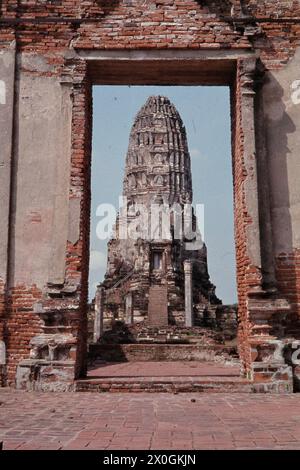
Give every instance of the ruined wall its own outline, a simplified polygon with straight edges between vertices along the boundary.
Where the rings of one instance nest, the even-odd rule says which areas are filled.
[[[87,293],[89,202],[88,184],[89,180],[91,90],[84,63],[76,54],[77,49],[124,50],[183,50],[256,51],[267,70],[268,81],[263,90],[266,125],[265,129],[271,199],[272,234],[279,286],[297,306],[299,293],[299,164],[299,134],[295,131],[299,124],[300,107],[291,100],[291,82],[299,79],[297,72],[300,23],[300,6],[298,1],[248,0],[246,15],[255,14],[260,22],[239,20],[240,7],[238,1],[154,0],[69,1],[45,2],[41,0],[2,0],[0,13],[0,125],[1,145],[0,168],[1,223],[0,230],[0,318],[8,348],[8,363],[9,381],[13,381],[17,363],[28,356],[30,338],[41,331],[42,323],[35,306],[39,299],[47,309],[64,309],[72,325],[73,333],[82,341],[78,346],[76,374],[85,368],[81,360],[85,334],[84,310]],[[246,308],[246,292],[249,287],[252,267],[255,283],[260,267],[248,265],[250,278],[245,282],[245,267],[247,235],[243,229],[237,229],[236,236],[240,303]],[[239,190],[242,198],[247,171],[240,166],[236,170],[240,177]],[[251,224],[240,206],[237,210],[246,224]],[[229,16],[234,3],[235,21]],[[6,92],[3,103],[3,81]],[[242,136],[238,145],[244,145]]]
[[[270,196],[274,253],[276,262],[276,271],[279,288],[289,299],[293,307],[292,312],[299,317],[300,313],[300,300],[299,296],[300,278],[300,200],[299,181],[300,163],[299,159],[300,137],[299,133],[300,121],[300,78],[299,74],[300,62],[300,48],[298,48],[294,57],[284,69],[277,71],[268,71],[264,88],[264,116],[266,124],[266,142],[268,158],[268,169],[270,184]],[[296,322],[296,316],[290,320]]]

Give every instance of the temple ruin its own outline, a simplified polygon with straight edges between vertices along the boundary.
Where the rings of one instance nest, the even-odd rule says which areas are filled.
[[[300,344],[300,169],[299,165],[300,89],[299,73],[300,55],[300,4],[298,0],[225,0],[107,0],[29,1],[1,0],[0,5],[0,120],[1,151],[0,162],[0,383],[28,390],[75,390],[78,379],[85,379],[87,371],[87,320],[90,222],[92,123],[92,91],[94,85],[220,85],[230,87],[231,96],[232,158],[239,323],[238,344],[241,376],[251,390],[266,392],[283,393],[299,390],[300,378],[299,354]],[[168,241],[153,252],[152,267],[167,263],[172,244]],[[174,288],[174,299],[170,313],[179,320],[183,318],[182,299]],[[128,174],[127,194],[140,196],[139,180],[133,172]],[[185,152],[183,181],[178,181],[187,197],[190,193],[188,156]],[[163,189],[164,172],[158,172],[155,184]],[[159,167],[163,168],[164,150],[156,152]],[[135,300],[128,297],[127,310],[130,317]],[[174,286],[174,274],[168,273],[169,293]],[[158,136],[157,145],[166,150],[167,143]],[[140,308],[141,314],[149,314],[143,301]],[[117,248],[117,242],[112,242],[111,252]],[[188,264],[184,274],[191,276]],[[150,286],[162,290],[163,284]],[[174,134],[183,140],[183,132]]]
[[[190,326],[203,324],[204,318],[213,320],[222,302],[216,297],[214,285],[210,282],[207,264],[207,251],[202,239],[192,205],[193,192],[192,185],[191,165],[185,128],[178,112],[168,98],[161,96],[151,96],[136,116],[130,135],[128,153],[127,151],[123,191],[124,205],[117,219],[114,236],[108,243],[108,255],[107,270],[104,281],[99,287],[96,298],[98,302],[97,311],[105,318],[120,319],[129,324],[144,321],[151,326],[181,325]]]

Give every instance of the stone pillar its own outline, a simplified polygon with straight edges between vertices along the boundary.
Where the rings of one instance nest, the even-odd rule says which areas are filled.
[[[262,253],[261,244],[262,240],[269,240],[263,245],[269,245],[272,253],[272,237],[268,227],[270,214],[267,205],[267,185],[265,181],[261,185],[264,189],[260,199],[264,202],[259,201],[258,172],[263,173],[263,161],[265,157],[259,134],[256,130],[261,121],[256,122],[255,105],[257,86],[257,79],[261,80],[261,74],[257,73],[257,58],[251,58],[240,62],[241,96],[241,121],[243,132],[244,166],[247,176],[243,182],[245,202],[247,213],[251,223],[245,224],[246,244],[247,256],[249,260],[249,265],[245,274],[248,286],[248,318],[251,324],[251,337],[257,337],[261,342],[264,338],[269,339],[271,327],[269,321],[275,312],[281,312],[288,311],[289,307],[285,301],[279,297],[276,289],[268,290],[264,288],[265,282],[269,285],[274,284],[274,267],[269,259],[271,253]],[[268,269],[264,268],[267,262],[263,262],[263,258],[267,259]],[[265,171],[264,173],[265,179],[267,180]]]
[[[94,330],[94,342],[98,342],[101,337],[103,333],[103,319],[104,297],[104,288],[99,286],[97,289],[95,299],[95,309]]]
[[[262,173],[264,153],[256,127],[260,123],[256,121],[257,111],[255,104],[259,104],[256,99],[257,85],[257,79],[262,80],[257,68],[257,59],[253,57],[239,61],[240,97],[240,115],[242,132],[243,170],[245,174],[242,187],[244,202],[247,217],[243,221],[245,232],[245,260],[247,260],[243,274],[245,282],[246,295],[245,303],[241,305],[241,310],[245,309],[241,318],[239,332],[241,357],[244,369],[248,378],[252,379],[263,389],[291,391],[292,387],[291,372],[290,367],[285,364],[283,342],[270,334],[272,319],[276,315],[286,314],[289,310],[289,306],[286,300],[274,289],[265,289],[265,279],[268,285],[272,285],[272,264],[268,260],[270,254],[262,253],[262,240],[265,240],[265,226],[268,222],[268,217],[262,216],[268,209],[265,200],[265,207],[260,202],[262,197],[266,199],[266,187],[264,193],[259,193],[259,185],[258,172]],[[269,266],[267,276],[263,268],[266,264],[267,259]]]
[[[0,132],[1,140],[0,163],[0,229],[0,341],[3,341],[5,326],[5,312],[7,303],[5,294],[6,288],[9,283],[8,279],[10,271],[9,255],[10,249],[9,233],[10,225],[10,203],[12,173],[12,163],[14,151],[14,123],[13,118],[16,82],[15,77],[16,45],[14,41],[11,46],[0,51]],[[0,386],[4,379],[4,365],[0,364]]]
[[[262,108],[262,98],[258,96],[261,83],[263,79],[263,73],[259,68],[255,57],[239,60],[239,76],[241,88],[240,103],[240,114],[243,139],[243,163],[245,175],[243,182],[244,200],[248,218],[251,222],[244,220],[247,256],[249,261],[249,271],[246,275],[252,293],[265,291],[265,285],[272,286],[276,283],[274,270],[272,236],[269,201],[269,191],[267,174],[266,151],[263,133],[264,131]],[[272,287],[270,293],[275,292]]]
[[[189,260],[185,260],[184,262],[184,266],[185,288],[185,326],[188,327],[192,327],[193,325],[193,297],[192,274],[192,262]]]
[[[125,302],[125,323],[130,325],[133,324],[133,296],[131,292],[130,292],[126,295]]]
[[[251,223],[246,224],[245,231],[246,231],[247,251],[249,262],[259,270],[261,270],[261,248],[260,235],[259,212],[258,187],[257,166],[256,140],[255,129],[255,117],[254,102],[256,94],[255,89],[255,82],[256,74],[257,60],[254,56],[253,58],[240,61],[241,103],[241,124],[243,136],[243,158],[244,170],[247,175],[243,182],[245,204],[249,218],[251,219]],[[259,279],[256,287],[260,288]]]
[[[13,139],[14,141],[14,124],[13,119],[15,95],[15,71],[16,47],[15,44],[0,52],[0,133],[1,137],[0,172],[0,201],[1,199],[0,212],[1,223],[0,226],[0,294],[2,298],[2,283],[3,285],[3,292],[6,284],[6,277],[8,269],[9,235],[9,213],[11,185],[12,161],[12,157],[14,150]],[[4,300],[0,299],[0,318],[2,308],[5,304]]]

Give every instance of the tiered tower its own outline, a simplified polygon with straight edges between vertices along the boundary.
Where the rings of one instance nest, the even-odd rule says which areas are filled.
[[[126,159],[126,166],[124,182],[124,193],[130,200],[147,204],[153,202],[159,193],[166,202],[170,204],[177,203],[183,204],[192,201],[192,183],[190,157],[187,143],[186,132],[179,114],[174,105],[170,103],[169,99],[161,96],[153,97],[149,98],[138,114],[131,131],[128,151]]]

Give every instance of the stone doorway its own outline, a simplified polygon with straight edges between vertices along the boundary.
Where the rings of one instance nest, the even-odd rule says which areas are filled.
[[[268,197],[263,198],[259,186],[267,170],[264,158],[263,117],[261,110],[260,84],[264,73],[255,54],[239,51],[124,51],[77,51],[75,56],[66,59],[65,68],[66,74],[61,83],[66,87],[73,86],[71,180],[70,203],[80,215],[80,243],[74,247],[71,242],[67,248],[66,272],[69,280],[78,280],[80,288],[76,292],[77,298],[72,300],[78,311],[75,335],[69,341],[67,354],[69,371],[73,366],[76,379],[86,374],[86,352],[87,336],[86,311],[88,283],[89,235],[88,225],[90,210],[90,173],[92,130],[92,84],[191,85],[225,85],[231,88],[234,198],[239,318],[239,354],[242,366],[241,370],[242,376],[254,382],[258,390],[292,391],[292,368],[286,365],[283,349],[287,345],[276,336],[280,325],[275,322],[289,311],[289,305],[276,289],[274,261],[271,248],[272,244],[269,201]],[[52,299],[47,298],[37,305],[36,313],[46,317],[53,308],[62,312],[62,317],[72,319],[71,306],[65,301],[60,304],[61,288],[54,285],[53,296],[58,298],[53,305]],[[30,370],[39,363],[39,353],[33,350],[33,360],[19,365]],[[54,326],[64,332],[65,325],[60,325],[60,316]],[[67,366],[57,359],[56,370]],[[266,180],[262,190],[268,192]],[[71,291],[72,286],[66,292],[67,296]],[[68,375],[66,388],[70,384]]]
[[[93,133],[92,196],[91,235],[92,273],[90,277],[93,291],[95,278],[99,287],[91,306],[91,317],[96,319],[94,326],[89,321],[89,338],[92,343],[89,347],[89,374],[115,372],[109,367],[113,362],[128,363],[129,370],[135,364],[143,364],[135,373],[148,372],[153,360],[157,366],[167,360],[171,368],[178,364],[178,379],[181,365],[193,360],[193,368],[198,364],[211,364],[214,371],[214,362],[236,364],[237,309],[235,305],[223,305],[236,302],[234,282],[227,282],[225,267],[217,266],[215,251],[219,250],[219,258],[235,250],[233,236],[232,178],[229,93],[229,87],[123,87],[106,86],[94,88],[93,96],[94,116]],[[168,214],[157,214],[154,223],[155,240],[143,233],[131,243],[119,235],[120,213],[116,218],[117,224],[112,237],[104,241],[99,239],[100,231],[104,226],[103,219],[94,217],[96,213],[102,214],[101,202],[107,203],[116,200],[110,195],[114,191],[118,195],[123,184],[123,194],[130,198],[130,222],[139,225],[137,219],[141,209],[132,210],[134,201],[138,201],[148,209],[148,198],[180,205],[187,199],[193,201],[194,212],[198,202],[211,203],[205,208],[208,218],[204,225],[209,228],[204,247],[201,237],[193,242],[197,246],[183,250],[184,244],[175,232],[178,214],[169,214],[171,221],[170,240],[165,240],[155,222]],[[226,199],[222,206],[227,215],[225,222],[221,207],[216,207],[210,192],[212,187]],[[94,261],[103,258],[108,246],[107,268],[95,270]],[[209,237],[215,232],[215,220],[218,220],[220,235],[212,244]],[[212,151],[215,140],[206,135],[213,132],[221,144]],[[112,138],[119,133],[124,142],[124,148]],[[232,278],[235,278],[235,260],[230,258]],[[211,279],[207,258],[214,267],[214,275]],[[205,223],[194,216],[194,226]],[[224,244],[225,230],[232,234]],[[217,289],[218,299],[212,282],[223,289]],[[207,129],[203,117],[211,123]],[[191,245],[190,238],[185,238],[185,244]],[[123,173],[118,176],[109,177],[117,172]],[[184,118],[177,109],[184,111]],[[159,177],[165,184],[160,186]],[[120,130],[128,127],[127,133]],[[231,371],[225,367],[223,373]]]
[[[268,216],[267,200],[259,206],[258,175],[263,172],[263,161],[256,162],[257,143],[256,126],[261,125],[256,111],[257,101],[259,97],[259,84],[260,71],[257,59],[249,54],[221,53],[179,53],[177,57],[168,53],[162,55],[149,52],[144,56],[139,53],[124,54],[99,52],[86,52],[78,53],[86,62],[86,73],[90,84],[144,84],[169,84],[226,85],[231,87],[232,119],[232,138],[234,190],[235,224],[237,267],[237,277],[239,301],[239,353],[242,364],[242,374],[250,379],[254,378],[253,352],[257,351],[256,357],[260,357],[259,348],[267,348],[272,356],[279,345],[270,334],[269,317],[276,311],[284,311],[289,308],[286,303],[277,293],[274,287],[275,283],[274,265],[267,248],[260,243],[267,235],[268,226],[260,226],[261,214]],[[260,376],[265,374],[264,366],[257,364]],[[279,370],[287,369],[282,358]],[[83,91],[87,99],[90,94],[85,87]],[[132,77],[132,66],[138,72]],[[265,375],[270,377],[268,364]],[[91,118],[88,113],[85,118],[90,122]],[[249,330],[249,320],[253,326]]]
[[[106,8],[103,1],[63,2],[58,8],[50,2],[32,2],[25,7],[20,2],[11,10],[9,0],[2,0],[1,5],[1,67],[0,90],[2,153],[0,177],[1,182],[0,339],[3,352],[0,365],[1,383],[16,384],[21,388],[52,389],[71,389],[76,379],[86,374],[86,313],[88,282],[92,92],[93,84],[229,85],[232,93],[232,133],[236,242],[239,306],[239,350],[243,373],[261,390],[291,391],[294,383],[299,386],[299,369],[291,357],[293,350],[299,348],[300,331],[299,312],[299,164],[299,11],[285,2],[255,1],[202,2],[150,1],[146,8],[142,1],[116,2]]]

